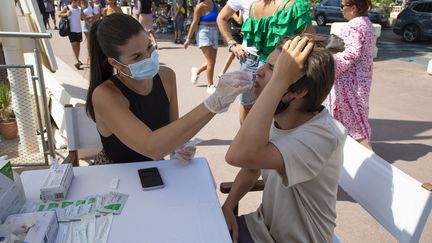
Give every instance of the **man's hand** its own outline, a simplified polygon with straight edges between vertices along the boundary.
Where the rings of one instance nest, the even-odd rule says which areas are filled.
[[[314,46],[313,42],[312,42],[306,37],[301,38],[298,36],[291,40],[287,41],[284,45],[280,54],[276,61],[272,79],[278,82],[285,81],[288,86],[296,82],[305,74],[304,67],[305,62],[312,51]]]

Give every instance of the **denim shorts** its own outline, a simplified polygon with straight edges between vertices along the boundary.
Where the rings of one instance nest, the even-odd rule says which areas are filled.
[[[264,63],[260,61],[258,57],[251,54],[248,54],[245,60],[241,62],[240,66],[240,70],[243,70],[252,73],[254,77],[256,74],[257,69],[263,65]],[[254,87],[250,87],[252,88],[240,94],[240,104],[243,105],[251,105],[255,103],[256,98],[254,92]]]
[[[198,45],[201,49],[201,47],[211,46],[216,49],[218,46],[218,28],[215,26],[208,26],[200,25],[197,33],[198,37],[197,39],[198,41]]]

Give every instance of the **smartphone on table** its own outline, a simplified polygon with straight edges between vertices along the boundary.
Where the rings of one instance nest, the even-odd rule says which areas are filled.
[[[162,188],[164,187],[164,184],[157,167],[150,167],[152,168],[139,169],[138,172],[142,187],[143,190],[152,190]]]

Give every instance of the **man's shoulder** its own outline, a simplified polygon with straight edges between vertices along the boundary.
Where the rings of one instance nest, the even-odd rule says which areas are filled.
[[[320,113],[319,113],[312,119],[301,126],[303,128],[299,130],[300,133],[302,132],[300,130],[306,130],[316,132],[319,130],[320,135],[323,136],[328,136],[329,138],[338,140],[344,137],[346,133],[344,126],[339,122],[333,118],[330,114],[327,109],[324,108]]]

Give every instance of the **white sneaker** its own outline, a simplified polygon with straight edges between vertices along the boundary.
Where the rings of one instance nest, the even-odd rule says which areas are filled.
[[[209,85],[211,86],[207,86],[206,92],[209,94],[213,94],[216,90],[216,86],[214,85]]]
[[[191,81],[193,84],[197,84],[198,78],[199,78],[198,69],[194,67],[191,70]]]

